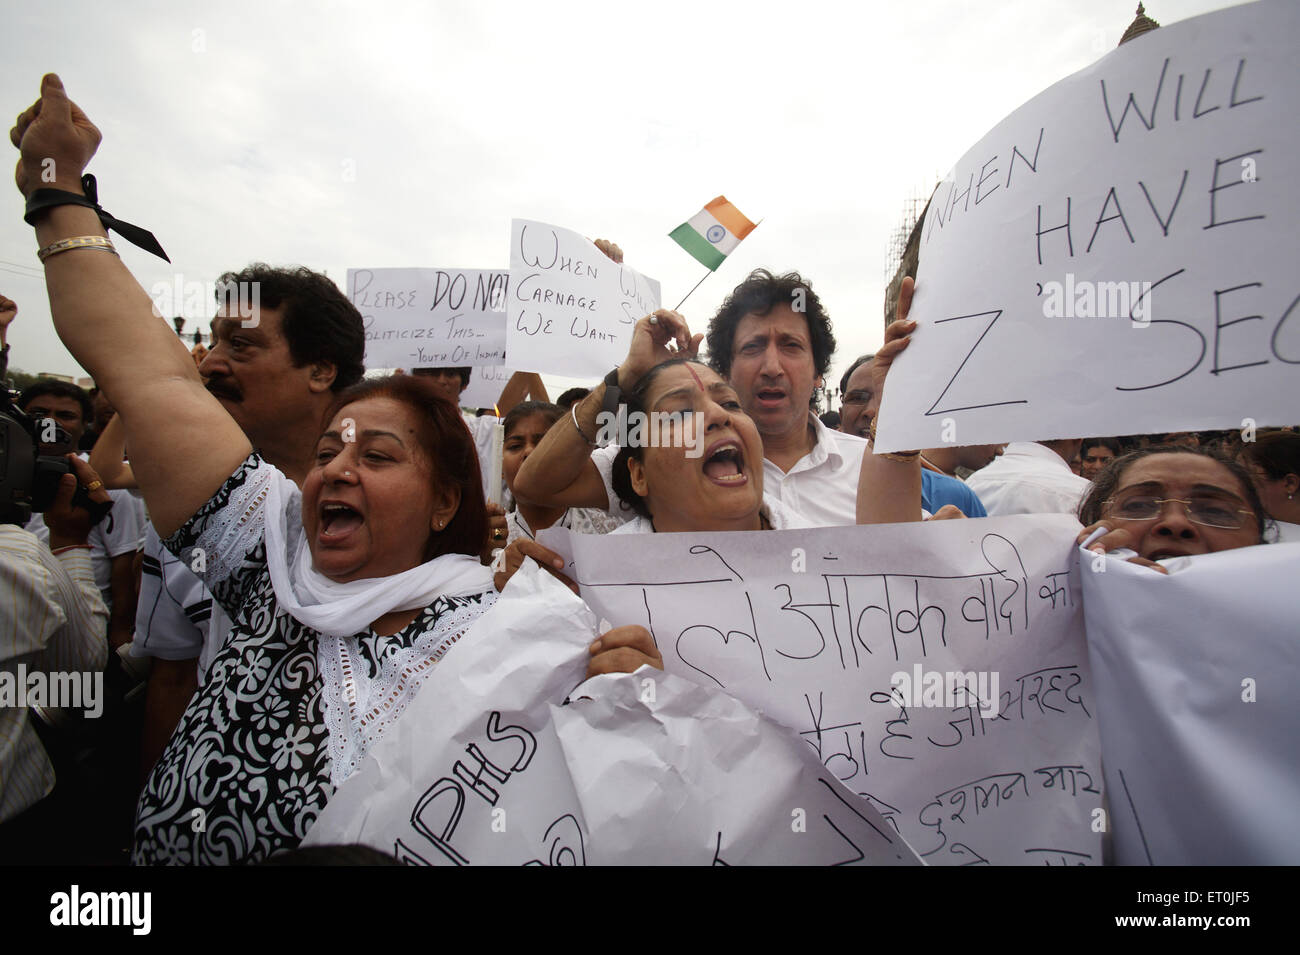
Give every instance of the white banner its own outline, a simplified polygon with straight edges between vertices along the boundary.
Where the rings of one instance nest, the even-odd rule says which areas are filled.
[[[506,385],[515,371],[502,365],[492,367],[473,367],[470,383],[460,396],[459,402],[462,407],[475,409],[482,408],[494,409]]]
[[[539,222],[517,219],[512,221],[510,269],[506,338],[512,364],[520,369],[597,380],[626,357],[634,322],[660,308],[660,283],[609,259],[591,242],[576,232]]]
[[[1062,514],[758,533],[692,533],[597,537],[548,529],[538,540],[572,558],[569,570],[592,609],[615,625],[640,624],[651,630],[669,671],[731,694],[795,730],[823,767],[878,809],[928,864],[1099,864],[1102,803],[1099,750],[1073,544],[1079,524]]]
[[[723,693],[644,667],[635,674],[603,676],[584,683],[571,704],[560,704],[583,680],[597,623],[590,610],[555,579],[528,560],[496,604],[440,663],[401,718],[333,797],[303,844],[366,843],[412,864],[841,864],[915,865],[920,862],[879,813],[837,782],[788,731]]]
[[[1250,547],[1200,556],[1162,561],[1168,576],[1123,560],[1127,551],[1105,556],[1082,553],[1086,623],[1103,747],[1116,863],[1143,865],[1296,865],[1300,863],[1300,714],[1295,695],[1300,682],[1300,646],[1295,589],[1300,576],[1300,542]]]
[[[505,270],[400,268],[348,269],[347,278],[348,297],[362,315],[366,341],[365,363],[367,368],[402,368],[408,371],[420,367],[500,366],[504,363],[506,313],[510,276]]]
[[[1278,0],[1231,8],[1162,27],[1114,50],[1092,66],[1052,86],[1008,117],[966,154],[934,192],[924,219],[912,318],[919,323],[911,345],[897,362],[884,398],[877,442],[879,451],[1081,436],[1162,432],[1291,424],[1300,419],[1300,285],[1297,281],[1294,227],[1300,216],[1300,180],[1295,176],[1300,90],[1294,47],[1300,32],[1300,3]]]

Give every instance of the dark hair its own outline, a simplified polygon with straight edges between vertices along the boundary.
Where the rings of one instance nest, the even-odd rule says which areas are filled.
[[[460,505],[445,529],[431,535],[424,557],[426,561],[445,554],[456,553],[479,557],[488,539],[489,527],[477,450],[471,435],[455,405],[437,393],[433,386],[412,376],[395,375],[364,380],[339,393],[322,421],[322,431],[343,407],[354,402],[375,398],[387,398],[400,403],[414,411],[419,421],[418,438],[421,450],[432,466],[435,485],[454,487],[460,490]]]
[[[1114,456],[1119,456],[1122,452],[1120,443],[1116,438],[1104,437],[1092,438],[1084,439],[1081,445],[1080,452],[1081,459],[1085,456],[1088,451],[1096,447],[1104,447],[1110,450]]]
[[[472,373],[472,367],[422,367],[412,369],[412,375],[436,376],[441,372],[454,372],[461,378],[461,391],[465,390],[469,385]]]
[[[41,379],[25,388],[21,393],[17,402],[19,409],[25,411],[28,404],[36,398],[48,395],[76,400],[81,405],[83,422],[90,423],[94,417],[92,401],[85,390],[74,384],[56,379]]]
[[[735,331],[741,320],[750,314],[766,316],[778,305],[794,306],[800,298],[804,307],[798,310],[807,323],[816,374],[823,377],[828,373],[836,345],[829,317],[809,284],[796,271],[777,276],[764,269],[755,269],[727,298],[708,326],[707,341],[710,365],[725,378],[729,378],[733,355]]]
[[[622,445],[612,465],[612,486],[621,503],[622,509],[635,511],[639,515],[648,519],[653,518],[647,503],[633,488],[628,464],[630,460],[643,460],[644,449],[639,441],[636,446]],[[646,414],[646,395],[654,381],[664,369],[689,363],[704,364],[701,360],[685,357],[666,360],[648,370],[623,396],[629,420],[634,413]]]
[[[1134,450],[1112,460],[1094,479],[1089,492],[1079,506],[1078,518],[1086,527],[1101,519],[1104,501],[1109,500],[1117,488],[1123,475],[1132,464],[1142,459],[1159,454],[1191,454],[1212,460],[1224,466],[1241,484],[1245,492],[1246,502],[1255,515],[1259,540],[1263,541],[1267,518],[1261,499],[1248,471],[1237,461],[1203,448],[1191,448],[1179,445],[1163,445]]]
[[[1258,435],[1256,442],[1242,444],[1241,453],[1251,462],[1263,470],[1271,480],[1281,480],[1289,474],[1300,474],[1300,434],[1286,431],[1276,431]]]
[[[1221,452],[1230,456],[1236,456],[1243,444],[1241,432],[1235,428],[1210,432],[1201,432],[1201,445],[1217,448]]]
[[[523,401],[508,411],[502,420],[504,436],[508,437],[514,428],[523,420],[537,414],[545,416],[548,420],[548,428],[566,414],[565,409],[551,403],[538,401]]]
[[[874,359],[875,355],[873,353],[863,355],[856,359],[845,372],[842,377],[840,383],[840,397],[842,402],[844,394],[848,391],[848,383],[853,373],[861,366]]]
[[[263,263],[252,263],[241,271],[224,273],[218,282],[216,296],[219,304],[230,304],[228,296],[239,295],[240,305],[247,305],[245,286],[255,283],[260,307],[283,308],[281,328],[296,367],[318,362],[329,362],[337,371],[330,389],[337,393],[359,382],[364,374],[365,337],[362,316],[337,286],[326,276],[303,267],[276,268]]]
[[[591,389],[583,387],[573,387],[562,393],[555,403],[564,410],[569,410],[574,403],[584,398],[590,393]]]

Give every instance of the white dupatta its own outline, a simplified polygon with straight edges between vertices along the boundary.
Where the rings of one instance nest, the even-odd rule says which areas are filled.
[[[341,583],[332,581],[314,569],[301,518],[301,494],[295,485],[276,470],[267,485],[264,531],[267,565],[279,608],[318,634],[316,655],[323,686],[323,711],[331,760],[331,783],[337,788],[356,770],[372,745],[398,720],[432,668],[495,599],[494,591],[486,601],[444,612],[434,626],[414,636],[410,643],[388,656],[377,673],[368,673],[355,636],[369,630],[373,621],[393,611],[426,608],[438,598],[475,595],[493,590],[492,573],[474,557],[457,554],[444,555],[395,575]]]

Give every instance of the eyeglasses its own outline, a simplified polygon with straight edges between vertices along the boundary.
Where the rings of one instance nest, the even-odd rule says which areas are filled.
[[[866,391],[852,391],[843,395],[841,400],[842,405],[857,404],[865,404],[869,402],[873,396],[872,392]]]
[[[1238,529],[1245,524],[1242,514],[1254,516],[1254,512],[1246,508],[1234,508],[1227,502],[1211,498],[1183,499],[1161,499],[1151,495],[1137,495],[1120,500],[1112,499],[1101,502],[1103,506],[1116,505],[1113,514],[1107,515],[1123,520],[1151,520],[1160,517],[1166,504],[1178,503],[1183,505],[1189,520],[1200,525],[1225,529]]]

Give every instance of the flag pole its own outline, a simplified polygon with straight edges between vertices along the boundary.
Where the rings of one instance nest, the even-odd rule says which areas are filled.
[[[701,279],[673,309],[675,311],[679,311],[682,305],[699,286],[713,273],[712,270],[708,270]]]

